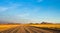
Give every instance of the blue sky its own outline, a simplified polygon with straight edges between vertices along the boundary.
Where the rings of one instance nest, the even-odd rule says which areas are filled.
[[[0,0],[0,21],[6,21],[20,23],[28,23],[32,22],[35,23],[39,22],[39,23],[43,21],[47,22],[56,23],[60,23],[60,0]]]

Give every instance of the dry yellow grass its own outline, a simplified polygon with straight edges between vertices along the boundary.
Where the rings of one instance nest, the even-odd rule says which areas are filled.
[[[22,27],[23,26],[33,26],[40,27],[47,28],[56,29],[54,28],[60,29],[60,24],[21,24]],[[21,25],[1,25],[0,26],[0,31],[3,31],[11,28],[15,28],[16,27]]]
[[[0,31],[6,30],[12,28],[19,26],[20,25],[0,25]]]
[[[35,25],[29,25],[32,26],[41,27],[46,28],[57,29],[55,28],[60,29],[60,24],[37,24],[39,25],[33,24]]]

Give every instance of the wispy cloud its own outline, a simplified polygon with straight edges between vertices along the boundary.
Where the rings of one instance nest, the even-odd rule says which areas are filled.
[[[10,4],[12,5],[8,8],[11,9],[15,9],[19,7],[20,6],[22,5],[16,4]]]
[[[9,11],[10,10],[14,10],[18,8],[18,7],[23,5],[18,4],[12,4],[8,7],[7,5],[6,7],[0,6],[0,12],[4,12],[8,10]]]
[[[24,13],[26,14],[22,14],[16,15],[19,17],[24,18],[29,16],[29,13]]]
[[[0,12],[3,12],[8,10],[8,8],[6,7],[0,7]]]

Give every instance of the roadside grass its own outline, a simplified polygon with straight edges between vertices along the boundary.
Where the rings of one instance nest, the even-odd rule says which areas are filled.
[[[60,24],[33,24],[29,26],[33,26],[43,28],[47,28],[51,29],[60,30]]]
[[[19,26],[20,25],[0,25],[0,31],[2,31],[12,28]]]

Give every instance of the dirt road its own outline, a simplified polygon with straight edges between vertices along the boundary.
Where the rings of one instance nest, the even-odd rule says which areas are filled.
[[[49,29],[45,30],[47,29],[42,29],[39,27],[27,26],[21,25],[23,26],[20,26],[13,28],[3,31],[0,32],[1,33],[60,33],[60,31],[56,30],[51,30]]]

